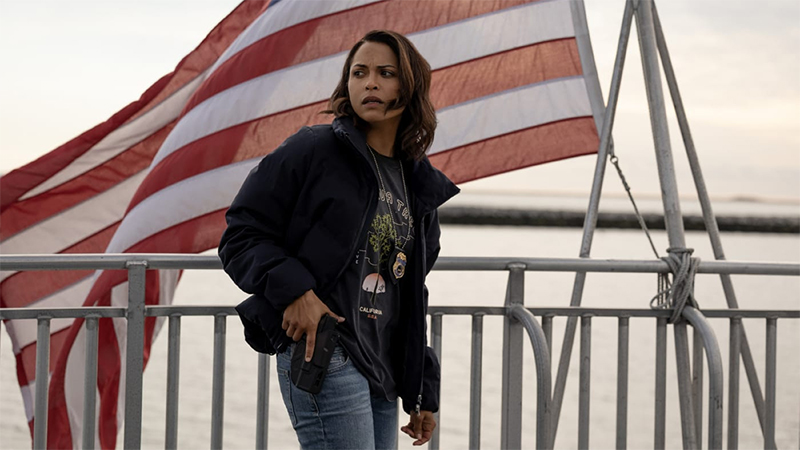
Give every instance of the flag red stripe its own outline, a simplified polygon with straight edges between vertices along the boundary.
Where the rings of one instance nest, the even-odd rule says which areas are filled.
[[[112,319],[99,320],[98,329],[98,359],[97,386],[99,393],[99,419],[97,429],[101,446],[104,449],[116,447],[116,439],[118,430],[117,417],[119,386],[121,368],[120,350]],[[110,288],[99,302],[99,306],[110,306]],[[62,366],[66,367],[66,359]],[[68,356],[69,351],[63,353]],[[51,399],[53,395],[51,390]]]
[[[231,127],[193,142],[166,157],[154,168],[133,197],[130,204],[131,208],[156,192],[180,181],[226,164],[237,162],[265,155],[273,150],[290,135],[304,125],[316,123],[325,123],[330,121],[330,116],[318,114],[326,107],[326,102],[320,102]]]
[[[81,175],[42,194],[15,203],[2,212],[0,227],[0,240],[4,240],[25,229],[74,206],[99,194],[147,168],[163,142],[176,123],[173,121],[154,134],[97,167]]]
[[[430,97],[437,110],[498,92],[555,79],[583,74],[576,42],[574,38],[565,38],[531,45],[495,54],[433,71]]]
[[[474,143],[430,156],[431,162],[448,176],[453,182],[460,183],[521,168],[582,155],[596,153],[599,142],[593,117],[585,117],[564,120],[535,127]]]
[[[330,116],[317,114],[327,107],[327,102],[323,101],[231,127],[195,141],[172,153],[153,168],[131,201],[131,208],[156,192],[177,182],[224,165],[266,155],[278,146],[287,137],[306,124],[330,122]],[[577,47],[574,38],[546,42],[492,55],[435,71],[433,75],[431,97],[437,109],[449,106],[520,86],[581,74],[581,69]],[[500,77],[494,75],[498,67],[503,67],[504,76]]]
[[[89,270],[80,271],[75,270],[71,271],[35,271],[19,272],[5,280],[0,287],[2,307],[15,308],[25,307],[58,291],[74,284],[90,276],[95,271]]]
[[[32,303],[46,297],[91,275],[95,271],[24,271],[15,273],[0,283],[0,307],[26,307]],[[116,222],[105,229],[64,250],[61,254],[80,253],[103,253],[119,226],[120,222]]]
[[[223,217],[228,207],[205,214],[163,230],[142,240],[125,252],[132,253],[151,253],[155,252],[172,253],[199,253],[218,246],[221,235],[226,226],[225,217]]]
[[[204,83],[204,88],[196,93],[188,102],[184,112],[188,111],[212,96],[242,82],[291,66],[348,50],[369,30],[375,28],[372,24],[380,24],[380,28],[394,30],[404,35],[530,2],[532,0],[514,0],[467,2],[462,0],[406,1],[379,2],[317,18],[285,29],[265,37],[242,50],[238,54],[221,64]]]

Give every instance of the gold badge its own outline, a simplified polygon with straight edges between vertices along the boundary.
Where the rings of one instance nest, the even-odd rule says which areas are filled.
[[[405,273],[405,269],[407,264],[407,258],[405,254],[401,251],[397,253],[393,267],[393,274],[396,279],[399,279],[403,277]]]

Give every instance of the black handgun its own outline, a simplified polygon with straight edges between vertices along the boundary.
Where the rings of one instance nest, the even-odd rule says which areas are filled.
[[[341,336],[336,330],[337,320],[331,316],[324,314],[320,320],[317,327],[315,348],[311,361],[305,362],[306,344],[306,334],[299,340],[295,346],[292,357],[290,377],[295,386],[305,391],[315,394],[319,393],[334,350]]]

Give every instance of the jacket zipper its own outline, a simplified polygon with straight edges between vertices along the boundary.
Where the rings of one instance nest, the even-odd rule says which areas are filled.
[[[354,238],[348,258],[345,263],[339,271],[335,279],[339,279],[348,266],[352,261],[354,255],[357,250],[360,233],[364,227],[367,219],[368,214],[374,202],[377,195],[371,195],[366,208],[362,214],[360,226]],[[349,145],[358,153],[358,151],[352,142],[349,137],[349,133],[343,132]]]
[[[418,416],[421,414],[421,405],[423,396],[424,386],[424,379],[425,365],[427,349],[423,346],[420,350],[422,355],[421,362],[420,384],[419,391],[417,398],[417,402],[415,406],[415,411]],[[424,224],[425,213],[422,213],[420,218],[418,219],[420,224]],[[423,321],[423,325],[425,321],[425,315],[423,311],[422,323]],[[421,267],[419,270],[425,271],[425,267]],[[421,237],[423,233],[419,233]],[[422,327],[424,330],[424,325]]]

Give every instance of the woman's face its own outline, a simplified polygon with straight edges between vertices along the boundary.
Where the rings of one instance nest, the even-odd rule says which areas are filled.
[[[398,109],[386,110],[387,104],[391,101],[399,98],[401,87],[397,57],[387,44],[373,42],[365,42],[355,53],[351,63],[348,83],[349,99],[353,109],[358,116],[372,126],[398,125],[405,107]]]

